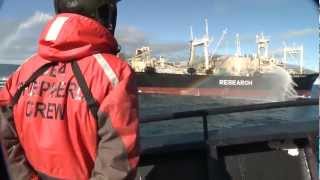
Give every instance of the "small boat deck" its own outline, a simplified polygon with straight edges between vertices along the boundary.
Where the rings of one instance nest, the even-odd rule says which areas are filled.
[[[288,180],[317,180],[316,139],[319,133],[318,126],[318,119],[310,121],[301,121],[289,122],[278,124],[265,125],[237,128],[227,128],[200,133],[192,133],[147,137],[141,138],[142,154],[137,179],[156,180],[164,179],[169,180],[173,179],[194,180],[212,180],[216,179],[223,180]],[[162,116],[167,120],[171,116]]]

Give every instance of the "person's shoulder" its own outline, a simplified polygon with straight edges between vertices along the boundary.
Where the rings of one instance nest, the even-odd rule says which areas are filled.
[[[106,63],[106,64],[102,66],[109,66],[119,78],[120,79],[127,77],[134,73],[133,69],[131,67],[128,62],[124,59],[115,55],[111,54],[101,53],[103,54],[98,54],[94,55],[97,60],[98,60],[100,64],[102,63]]]
[[[128,66],[128,62],[124,59],[116,55],[110,54],[102,54],[105,58],[111,61],[115,61],[113,62],[120,64],[118,65]]]
[[[130,69],[131,71],[131,67],[128,62],[128,61],[116,55],[110,54],[101,54],[108,63],[112,64],[113,67],[116,67],[122,69]]]
[[[27,76],[33,72],[39,67],[41,66],[41,64],[42,60],[40,60],[41,58],[36,54],[34,54],[24,60],[21,64],[19,64],[17,69],[15,70],[14,74],[23,74],[22,77]]]

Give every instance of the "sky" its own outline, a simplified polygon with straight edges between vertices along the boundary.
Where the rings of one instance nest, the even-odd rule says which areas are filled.
[[[138,47],[150,46],[154,56],[163,56],[171,59],[184,61],[188,59],[189,52],[190,26],[192,26],[195,37],[202,37],[205,31],[204,20],[208,18],[209,30],[209,35],[213,40],[210,45],[209,51],[211,55],[221,36],[223,30],[227,29],[227,33],[218,48],[216,54],[235,54],[235,35],[239,32],[242,54],[252,54],[256,52],[255,36],[259,33],[263,33],[270,38],[269,50],[272,55],[282,59],[282,52],[284,41],[288,46],[297,45],[304,45],[304,51],[305,67],[318,71],[319,61],[319,34],[318,30],[319,20],[316,4],[311,0],[197,0],[163,0],[159,1],[145,0],[122,0],[118,5],[118,22],[116,32],[116,37],[122,47],[124,53],[132,55]],[[28,3],[22,4],[20,0],[0,0],[0,38],[0,62],[11,63],[20,63],[36,51],[38,36],[44,25],[54,14],[53,1],[33,0],[28,0]],[[297,59],[290,58],[292,64],[297,63]],[[201,55],[202,49],[197,49],[197,55]]]

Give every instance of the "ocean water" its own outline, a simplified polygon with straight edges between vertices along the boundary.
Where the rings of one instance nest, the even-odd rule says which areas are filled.
[[[286,123],[297,121],[317,121],[319,117],[319,106],[307,106],[303,107],[295,107],[267,110],[220,115],[208,116],[208,124],[209,130],[216,130],[224,128],[236,128],[263,125]],[[152,115],[169,114],[176,112],[195,110],[213,108],[233,106],[237,105],[252,104],[270,102],[270,100],[254,99],[234,99],[211,97],[189,96],[156,95],[155,95],[139,95],[140,111],[140,116],[144,117]],[[141,125],[141,136],[144,137],[168,135],[175,134],[175,135],[180,134],[196,132],[202,132],[202,119],[200,118],[190,118],[144,124]],[[319,95],[319,86],[314,86],[312,93],[312,97],[316,99]]]

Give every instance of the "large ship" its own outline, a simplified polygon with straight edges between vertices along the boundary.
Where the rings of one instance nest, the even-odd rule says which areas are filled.
[[[211,40],[209,39],[207,24],[206,22],[206,33],[202,39],[194,38],[191,30],[190,52],[190,57],[188,63],[170,62],[162,57],[156,58],[152,57],[150,47],[144,47],[137,49],[135,55],[129,61],[131,65],[136,72],[138,88],[140,93],[182,95],[211,96],[236,97],[266,97],[301,96],[309,97],[314,82],[318,76],[318,72],[316,72],[303,68],[303,46],[293,46],[291,47],[285,46],[283,50],[284,57],[280,60],[268,55],[269,38],[265,37],[262,33],[256,36],[257,50],[256,54],[252,55],[241,55],[239,35],[237,33],[236,48],[236,53],[233,55],[209,55],[208,47]],[[195,62],[195,48],[200,46],[204,48],[204,55],[201,61]],[[288,61],[289,57],[297,57],[298,54],[299,65],[289,65]]]
[[[190,57],[187,63],[177,62],[171,62],[162,57],[156,58],[152,56],[150,47],[144,47],[137,49],[135,55],[129,59],[129,63],[136,72],[137,82],[139,93],[146,94],[192,95],[199,96],[239,97],[258,97],[256,98],[274,97],[279,98],[301,96],[309,97],[314,82],[318,76],[318,72],[316,72],[303,68],[303,46],[294,46],[290,47],[285,45],[283,49],[283,58],[280,60],[269,55],[268,50],[270,39],[261,34],[256,36],[257,52],[252,55],[241,55],[240,40],[238,33],[236,36],[236,52],[232,55],[215,55],[214,51],[210,56],[208,49],[211,40],[208,34],[208,27],[206,22],[206,34],[201,38],[194,38],[191,32],[190,51]],[[3,86],[8,74],[18,67],[17,65],[0,65],[0,87]],[[203,47],[204,51],[204,55],[196,62],[195,53],[195,48]],[[288,60],[291,57],[298,57],[299,65],[289,65]],[[227,32],[223,31],[222,37]],[[221,37],[217,44],[221,42]]]
[[[290,93],[290,88],[284,89],[290,85],[288,79],[285,77],[279,77],[279,74],[269,73],[260,73],[250,76],[222,75],[194,74],[159,73],[145,72],[136,72],[138,88],[140,93],[162,94],[183,95],[210,96],[248,97],[262,97],[266,96],[271,97],[278,96],[278,93]],[[304,73],[305,74],[291,74],[293,88],[299,96],[310,96],[312,86],[318,75],[317,73],[312,73],[308,74]]]
[[[250,58],[230,57],[224,57],[227,59],[221,60],[217,60],[220,66],[219,69],[211,69],[209,73],[205,72],[198,72],[193,68],[184,68],[184,72],[181,67],[168,64],[163,64],[163,69],[159,68],[145,67],[145,71],[136,71],[138,88],[140,93],[162,94],[183,95],[210,96],[248,97],[281,96],[279,93],[289,93],[301,96],[309,96],[314,82],[318,78],[318,73],[306,70],[302,73],[298,72],[296,67],[291,68],[291,73],[280,66],[274,64],[260,65],[261,66],[259,71],[254,71],[255,65],[251,66],[248,64],[255,64],[257,60],[251,60]],[[233,73],[228,72],[228,68],[235,70],[234,66],[228,63],[236,64],[240,62],[249,68],[253,68],[251,72],[245,74],[241,72]]]
[[[235,97],[282,97],[286,95],[310,96],[312,87],[319,73],[295,66],[287,66],[282,63],[276,62],[274,58],[262,59],[264,58],[233,56],[214,56],[209,64],[213,66],[207,71],[202,63],[197,64],[192,67],[179,63],[168,62],[162,56],[157,60],[150,57],[150,48],[146,47],[137,50],[135,57],[130,60],[131,65],[136,72],[137,82],[139,93],[144,94],[158,94],[181,95],[210,96]],[[7,64],[0,65],[0,87],[3,86],[9,74],[16,69],[19,65]]]
[[[160,73],[148,74],[150,73],[137,72],[137,80],[139,93],[182,95],[211,96],[238,97],[284,97],[277,93],[286,93],[281,83],[277,74],[261,74],[253,76],[223,76],[201,75],[170,74]],[[297,77],[293,77],[294,82],[297,84],[294,88],[299,96],[303,96],[307,97],[310,96],[313,81],[317,78],[318,74],[304,74]]]

